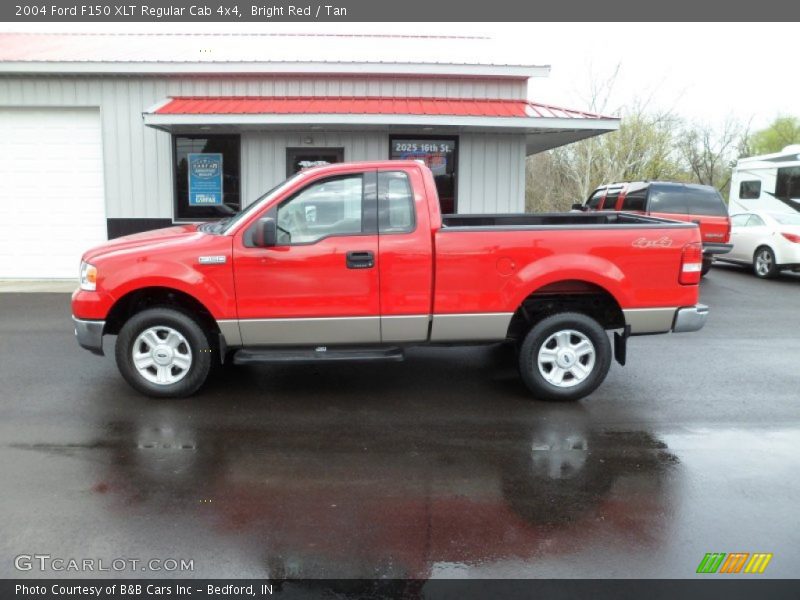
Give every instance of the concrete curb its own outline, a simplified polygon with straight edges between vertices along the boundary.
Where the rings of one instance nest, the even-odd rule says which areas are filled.
[[[77,280],[72,279],[44,280],[24,279],[20,280],[0,279],[0,293],[72,293],[78,286]]]

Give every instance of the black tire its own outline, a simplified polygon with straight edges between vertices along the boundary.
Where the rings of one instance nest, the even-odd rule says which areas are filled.
[[[535,324],[525,337],[521,345],[519,355],[519,367],[522,378],[525,384],[535,397],[545,400],[558,401],[574,401],[589,395],[603,382],[609,370],[612,356],[611,344],[605,331],[597,321],[590,317],[580,313],[566,312],[549,316]],[[566,381],[560,386],[548,381],[540,370],[538,356],[544,345],[552,343],[551,337],[557,332],[576,331],[593,345],[594,359],[589,370],[584,379],[575,383],[576,378],[571,371],[579,361],[583,366],[584,357],[572,359],[568,356],[564,358],[571,360],[573,365],[563,377]],[[577,336],[569,336],[569,343],[581,339]],[[550,373],[558,365],[553,362]]]
[[[134,389],[147,396],[161,398],[176,398],[189,396],[197,391],[205,382],[209,374],[215,353],[204,330],[193,318],[182,312],[169,308],[152,308],[138,313],[129,319],[120,330],[116,343],[115,356],[118,368],[123,377]],[[141,374],[134,364],[133,357],[134,345],[140,335],[150,328],[169,328],[180,334],[186,342],[180,347],[186,352],[184,346],[188,346],[189,366],[179,380],[173,383],[157,383],[150,381]],[[179,375],[183,370],[169,367],[171,374],[176,371]],[[157,370],[157,365],[152,367],[154,377]]]
[[[713,259],[704,257],[702,262],[701,273],[701,277],[706,276],[711,269],[713,263]]]
[[[778,275],[779,270],[773,250],[767,246],[761,246],[754,252],[752,270],[756,277],[764,279],[774,278]]]

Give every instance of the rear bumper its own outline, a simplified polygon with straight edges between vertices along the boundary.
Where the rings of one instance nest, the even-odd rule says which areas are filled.
[[[709,312],[708,306],[701,304],[697,304],[696,306],[680,308],[676,311],[672,329],[672,331],[677,333],[682,332],[690,332],[697,331],[703,328],[706,322]]]
[[[673,307],[634,309],[623,310],[626,323],[630,328],[630,335],[636,336],[640,335],[661,334],[671,332],[684,332],[697,331],[703,327],[708,316],[709,308],[702,304],[686,307]]]
[[[703,255],[711,255],[724,254],[728,253],[732,250],[733,246],[732,244],[718,243],[703,243]]]
[[[74,328],[74,332],[79,345],[97,355],[103,355],[102,343],[102,339],[105,321],[79,319],[73,316]]]

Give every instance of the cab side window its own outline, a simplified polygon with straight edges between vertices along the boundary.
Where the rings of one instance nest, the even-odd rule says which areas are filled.
[[[362,214],[363,210],[363,177],[359,174],[339,177],[313,183],[279,206],[277,211],[278,245],[310,244],[330,236],[349,235],[357,235],[363,232]]]
[[[413,196],[407,174],[401,171],[399,172],[379,172],[378,177],[378,217],[379,233],[407,233],[413,231],[415,227],[415,216]]]

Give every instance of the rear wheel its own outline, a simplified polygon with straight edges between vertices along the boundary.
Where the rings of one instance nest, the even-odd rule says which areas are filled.
[[[154,397],[185,397],[197,391],[206,380],[210,371],[213,353],[206,334],[197,322],[184,313],[170,308],[154,308],[137,313],[124,324],[117,339],[115,353],[117,365],[122,375],[131,386],[143,394]]]
[[[611,365],[611,347],[607,334],[600,324],[589,316],[579,313],[560,313],[541,320],[525,336],[519,352],[519,367],[522,378],[527,387],[537,398],[559,401],[570,401],[579,399],[593,392],[605,378]]]
[[[772,278],[776,276],[779,270],[776,261],[774,253],[769,247],[764,246],[757,249],[754,255],[753,264],[753,271],[756,276],[760,278]]]

